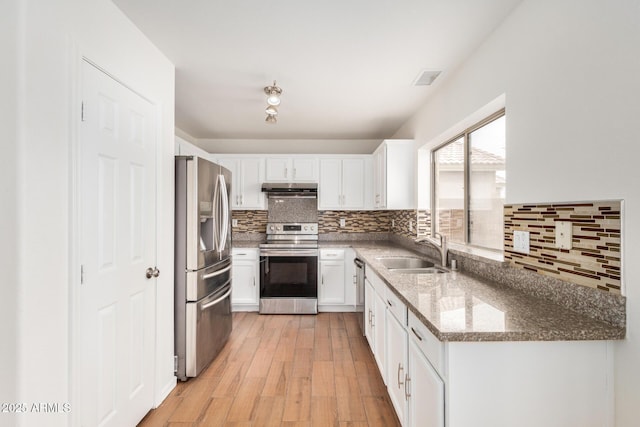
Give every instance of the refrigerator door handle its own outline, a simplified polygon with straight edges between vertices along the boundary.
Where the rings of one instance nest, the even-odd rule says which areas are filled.
[[[220,194],[219,193],[219,175],[216,179],[216,182],[214,186],[214,191],[212,203],[213,203],[212,209],[215,213],[216,220],[220,218],[218,210]],[[219,251],[220,246],[219,225],[214,223],[213,228],[213,239],[214,249]]]
[[[226,183],[224,175],[220,174],[218,181],[220,187],[219,190],[219,194],[221,195],[222,209],[223,215],[221,225],[219,251],[223,251],[226,246],[227,240],[229,217],[229,201],[227,191]]]
[[[228,297],[231,294],[232,290],[230,287],[229,290],[222,296],[213,301],[209,302],[204,305],[200,306],[200,310],[203,311],[217,304],[221,301]]]
[[[227,267],[209,274],[205,274],[203,277],[203,279],[208,279],[222,274],[230,270],[232,266],[231,265],[227,266]]]

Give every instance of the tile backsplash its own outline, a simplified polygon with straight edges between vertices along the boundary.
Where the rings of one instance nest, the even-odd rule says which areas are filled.
[[[266,233],[266,226],[268,221],[267,216],[267,210],[232,210],[232,219],[238,221],[238,225],[232,228],[233,233],[256,233],[254,234],[262,233],[262,234]]]
[[[389,232],[391,221],[391,211],[318,211],[319,234],[330,233],[366,233]],[[343,217],[345,221],[345,226],[340,228],[340,220]]]
[[[396,211],[318,211],[319,234],[338,233],[386,233],[391,232],[412,238],[416,236],[416,211],[410,210],[400,210]],[[266,233],[266,226],[268,219],[267,210],[234,210],[231,217],[238,221],[238,225],[232,228],[234,233]],[[423,227],[428,223],[428,216],[423,215],[421,223]],[[345,227],[340,227],[340,218],[345,219]],[[413,232],[409,230],[409,221],[412,221]]]
[[[597,201],[590,202],[504,205],[504,257],[513,267],[532,271],[576,284],[617,294],[621,293],[621,201]],[[560,249],[555,247],[555,221],[567,221],[572,223],[572,249]],[[530,240],[530,251],[528,255],[513,251],[513,230],[529,231]]]

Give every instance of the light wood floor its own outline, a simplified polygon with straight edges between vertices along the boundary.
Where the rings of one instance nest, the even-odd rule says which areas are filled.
[[[201,375],[184,383],[180,382],[159,408],[150,412],[139,425],[146,426],[269,426],[288,427],[292,426],[385,427],[400,426],[368,345],[360,333],[355,313],[323,313],[316,315],[260,315],[256,313],[234,313],[234,327],[229,341],[221,353]]]

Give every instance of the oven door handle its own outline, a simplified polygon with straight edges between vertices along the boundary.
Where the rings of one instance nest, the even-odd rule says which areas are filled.
[[[260,251],[260,256],[269,256],[290,257],[313,256],[318,257],[318,249],[300,249],[286,250],[270,249],[268,250],[264,250]]]

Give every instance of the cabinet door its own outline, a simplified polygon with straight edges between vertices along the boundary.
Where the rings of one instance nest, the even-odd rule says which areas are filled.
[[[322,159],[320,162],[320,175],[318,209],[341,209],[341,203],[340,203],[342,194],[341,189],[341,177],[342,161],[339,159]]]
[[[292,162],[292,178],[293,182],[318,182],[318,160],[314,158],[294,158]]]
[[[356,296],[356,273],[354,261],[355,257],[355,250],[348,248],[345,251],[344,259],[345,269],[344,283],[345,281],[345,298],[344,303],[354,308],[358,304],[360,309],[362,309],[363,301],[357,301]]]
[[[387,311],[386,316],[386,362],[388,379],[387,384],[389,395],[401,425],[406,427],[407,423],[407,401],[405,397],[405,378],[408,368],[408,357],[407,353],[408,337],[406,330],[391,312]]]
[[[417,427],[444,427],[444,410],[445,406],[444,389],[444,383],[415,343],[413,338],[409,340],[409,377],[408,381],[409,401],[409,425]]]
[[[320,261],[320,274],[319,287],[318,304],[343,304],[345,300],[345,280],[344,282],[345,268],[344,261]]]
[[[241,183],[241,162],[239,159],[231,158],[222,158],[218,160],[218,164],[230,170],[232,174],[232,180],[230,200],[231,205],[232,209],[240,209],[241,207],[240,201],[242,192]]]
[[[365,336],[373,353],[375,349],[375,344],[374,340],[375,338],[372,319],[373,319],[375,307],[375,291],[372,285],[369,280],[365,280],[365,285],[364,322]]]
[[[387,384],[386,353],[385,314],[386,316],[386,303],[376,291],[375,296],[375,305],[373,322],[375,350],[373,352],[384,383]]]
[[[342,162],[342,196],[341,205],[343,209],[364,209],[364,159],[344,159]]]
[[[386,208],[386,147],[384,144],[378,148],[374,154],[374,203],[376,208]]]
[[[234,261],[232,269],[232,304],[258,304],[258,287],[256,273],[256,261]]]
[[[264,209],[264,193],[262,193],[263,169],[263,159],[250,158],[248,159],[242,159],[241,190],[239,206],[243,209]]]
[[[289,158],[266,158],[266,175],[265,180],[268,182],[286,182],[290,181],[293,174],[291,167],[291,163]]]

